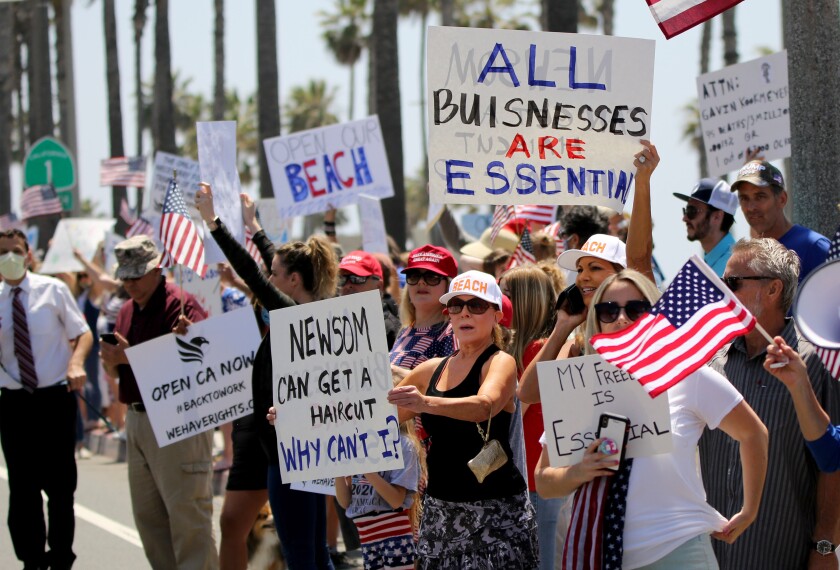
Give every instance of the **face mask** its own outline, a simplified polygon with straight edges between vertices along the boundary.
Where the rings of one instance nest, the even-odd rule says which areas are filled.
[[[21,279],[24,275],[26,270],[25,261],[25,257],[13,252],[8,252],[0,257],[0,274],[5,279],[15,281]]]
[[[263,321],[266,326],[270,326],[270,319],[269,312],[265,307],[261,308],[261,317]]]

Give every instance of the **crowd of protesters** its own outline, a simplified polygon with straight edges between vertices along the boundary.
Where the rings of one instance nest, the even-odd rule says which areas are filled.
[[[625,330],[650,310],[661,294],[653,252],[650,179],[660,160],[656,148],[645,140],[635,157],[635,193],[629,216],[590,206],[560,207],[552,230],[535,221],[516,220],[458,248],[429,244],[389,255],[340,250],[333,211],[326,216],[323,234],[275,246],[261,228],[252,199],[242,195],[243,222],[262,258],[261,264],[237,241],[216,214],[212,188],[203,184],[196,196],[196,208],[229,263],[223,267],[225,310],[249,306],[262,333],[252,372],[254,413],[224,428],[227,444],[215,467],[228,471],[218,550],[212,533],[212,431],[160,448],[156,441],[125,349],[170,332],[180,334],[207,315],[191,295],[183,293],[160,269],[161,252],[147,236],[135,236],[116,246],[117,269],[109,271],[101,254],[91,261],[76,252],[85,272],[56,279],[39,275],[26,236],[16,229],[0,233],[0,434],[9,472],[9,527],[16,554],[27,568],[69,568],[73,563],[72,494],[85,431],[106,422],[125,436],[134,519],[152,568],[247,568],[247,536],[265,503],[270,503],[285,562],[291,570],[346,566],[335,545],[339,525],[348,549],[361,547],[366,568],[561,568],[837,568],[836,546],[840,538],[840,428],[840,383],[831,378],[810,344],[795,327],[790,312],[797,284],[827,258],[830,240],[785,218],[787,195],[782,174],[766,161],[748,161],[732,185],[704,178],[690,193],[678,193],[689,241],[700,241],[705,259],[775,342],[754,331],[727,344],[705,365],[668,391],[673,448],[668,453],[620,461],[597,439],[587,446],[581,460],[569,467],[551,467],[545,437],[537,363],[592,355],[591,336]],[[274,419],[269,311],[366,291],[379,291],[394,385],[387,399],[399,408],[404,469],[356,475],[335,480],[335,497],[292,489],[281,476]],[[22,413],[43,406],[74,435],[53,443],[54,434],[16,430]],[[729,233],[740,204],[752,237],[736,242]],[[522,262],[514,254],[526,227],[531,234],[533,262]],[[52,466],[44,466],[21,451],[34,446],[50,451]],[[400,530],[381,542],[375,530],[381,524]],[[41,490],[51,499],[48,520],[42,515]],[[22,344],[21,309],[32,337]],[[602,503],[610,503],[621,519],[613,521]],[[83,401],[67,395],[85,385]],[[79,401],[95,408],[76,413]]]

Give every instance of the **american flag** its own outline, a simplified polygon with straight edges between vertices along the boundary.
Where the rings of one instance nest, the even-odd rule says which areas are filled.
[[[146,235],[150,237],[154,237],[154,228],[152,224],[142,216],[139,216],[133,224],[126,230],[126,237],[130,238],[136,235]]]
[[[15,214],[11,212],[0,216],[0,231],[4,231],[13,229],[25,230],[25,224],[17,218]]]
[[[823,362],[830,375],[834,378],[840,380],[840,350],[819,347],[815,347],[815,351]],[[831,243],[826,262],[828,262],[840,259],[840,224],[837,229]]]
[[[205,262],[204,247],[196,226],[188,214],[182,194],[174,178],[170,180],[164,201],[160,229],[159,239],[163,245],[164,253],[160,266],[166,268],[178,263],[185,265],[203,279],[208,268]]]
[[[28,188],[22,193],[20,207],[24,221],[25,220],[40,216],[59,214],[62,212],[62,205],[52,185],[40,185]]]
[[[251,257],[255,260],[258,265],[263,265],[263,259],[259,249],[253,241],[253,234],[247,226],[245,228],[245,247]]]
[[[590,341],[593,348],[612,364],[632,374],[652,397],[659,395],[705,364],[719,348],[734,338],[750,331],[756,324],[756,319],[734,296],[707,265],[694,254],[680,270],[666,291],[649,312],[625,330],[615,333],[594,335]]]
[[[514,217],[518,219],[541,224],[550,224],[555,221],[556,205],[518,205],[514,207]]]
[[[710,19],[740,3],[743,0],[646,0],[652,14],[666,38],[669,39],[689,29]]]
[[[131,226],[137,221],[137,217],[132,209],[130,208],[126,199],[122,198],[120,206],[120,216],[127,225]]]
[[[102,160],[100,168],[100,186],[120,186],[145,187],[146,158],[142,156],[140,157],[117,157]]]
[[[562,222],[559,220],[545,227],[543,231],[555,239],[556,255],[558,256],[565,251],[565,241],[560,237],[563,230],[562,226]]]
[[[490,236],[490,242],[492,245],[502,228],[514,218],[514,207],[510,205],[505,206],[503,205],[497,205],[494,212],[491,224],[492,230]]]
[[[360,541],[364,545],[365,569],[376,570],[387,568],[393,570],[410,570],[414,569],[415,552],[411,521],[407,511],[380,513],[353,518],[359,532]],[[371,486],[364,480],[354,479],[354,488],[360,483],[364,486]]]
[[[533,252],[533,246],[530,235],[530,230],[526,227],[521,236],[518,244],[511,256],[507,269],[523,265],[536,263],[536,259]]]

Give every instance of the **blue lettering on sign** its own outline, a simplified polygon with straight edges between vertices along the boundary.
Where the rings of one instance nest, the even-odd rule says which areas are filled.
[[[294,201],[299,202],[305,199],[308,195],[308,186],[306,180],[300,176],[302,168],[299,164],[293,163],[285,167],[286,174],[288,179]]]
[[[328,155],[324,154],[323,156],[325,176],[327,187],[327,192],[331,193],[335,190],[341,190],[342,188],[341,184],[332,164],[331,163]]]
[[[457,160],[446,160],[446,189],[448,194],[474,195],[474,191],[464,188],[461,189],[453,187],[452,182],[456,179],[469,179],[470,177],[469,173],[465,172],[453,172],[451,167],[456,167],[473,168],[473,162]]]
[[[516,169],[517,176],[522,180],[529,183],[525,186],[516,187],[518,194],[523,195],[531,194],[536,190],[537,186],[535,179],[527,174],[525,171],[530,170],[532,174],[536,174],[536,170],[534,166],[530,164],[524,163],[518,165]]]
[[[314,455],[314,465],[317,466],[320,460],[320,455],[321,445],[320,440],[316,439],[312,441],[306,440],[302,440],[292,437],[290,446],[287,449],[284,442],[280,441],[281,458],[284,462],[285,466],[287,472],[307,469],[311,468]]]
[[[372,178],[367,161],[363,145],[357,148],[359,149],[351,149],[351,155],[355,169],[355,173],[357,181],[357,185],[361,186],[372,183]]]
[[[508,73],[514,86],[519,87],[519,82],[514,69],[501,43],[496,43],[488,60],[478,78],[478,83],[483,83],[488,73]],[[504,61],[505,65],[503,66],[493,66],[494,61],[499,54]]]
[[[540,193],[549,195],[558,193],[562,191],[561,189],[551,190],[547,189],[547,183],[552,182],[556,182],[560,180],[558,177],[551,175],[551,172],[556,171],[561,171],[566,168],[557,164],[552,166],[541,166],[540,185]]]
[[[585,89],[606,90],[606,85],[598,83],[576,83],[576,47],[571,45],[570,50],[569,79],[569,87],[572,89]]]
[[[510,189],[510,185],[504,171],[504,163],[500,161],[491,161],[487,167],[487,175],[492,178],[501,180],[504,185],[500,188],[492,188],[488,187],[484,189],[486,192],[492,195],[497,195],[506,193]],[[493,171],[494,168],[502,168],[502,173],[498,173]]]
[[[534,74],[535,69],[536,45],[531,43],[529,54],[529,78],[528,82],[529,86],[534,86],[555,87],[556,85],[555,81],[545,80],[541,80],[535,79]]]

